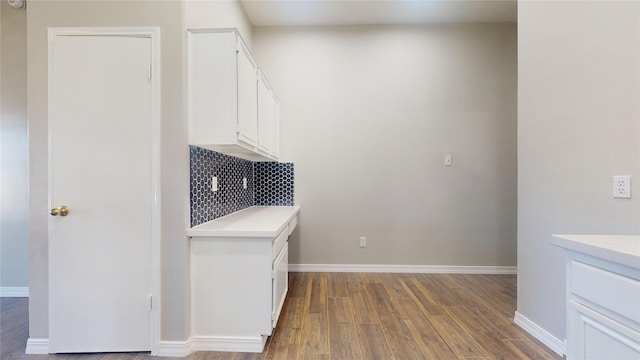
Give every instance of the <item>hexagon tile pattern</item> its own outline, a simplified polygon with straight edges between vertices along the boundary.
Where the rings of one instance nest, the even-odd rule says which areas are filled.
[[[254,205],[254,164],[250,161],[223,154],[194,146],[190,146],[190,190],[191,212],[191,227],[232,213]],[[211,191],[212,176],[218,176],[218,191]],[[244,190],[242,180],[246,176],[248,187]]]
[[[254,205],[265,206],[289,206],[294,205],[294,180],[293,163],[263,162],[253,162],[190,145],[190,222],[192,227],[232,213]],[[218,192],[211,191],[212,176],[218,176]],[[246,177],[248,185],[247,189],[243,189],[242,179]]]
[[[255,205],[260,206],[290,206],[294,205],[294,163],[258,162],[254,164],[256,184],[255,193]]]

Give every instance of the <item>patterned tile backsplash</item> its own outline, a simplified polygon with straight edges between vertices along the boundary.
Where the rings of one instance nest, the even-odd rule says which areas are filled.
[[[294,168],[293,163],[263,162],[259,162],[254,164],[256,184],[255,193],[255,205],[264,206],[269,206],[294,205]]]
[[[261,162],[253,162],[190,145],[190,224],[194,226],[232,213],[254,205],[266,206],[293,205],[294,190],[293,163]],[[218,191],[212,191],[211,186],[213,176],[218,177]],[[247,189],[243,189],[243,178],[247,178]]]

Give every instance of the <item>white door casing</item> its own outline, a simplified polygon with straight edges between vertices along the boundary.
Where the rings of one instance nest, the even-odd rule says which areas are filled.
[[[65,205],[71,209],[68,216],[49,216],[49,322],[50,352],[85,352],[156,351],[159,335],[159,238],[160,234],[159,173],[160,104],[159,97],[159,28],[51,28],[49,34],[49,208]]]

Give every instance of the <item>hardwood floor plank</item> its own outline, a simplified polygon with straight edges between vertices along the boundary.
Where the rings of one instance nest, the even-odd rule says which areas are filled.
[[[300,298],[288,298],[285,303],[278,325],[269,341],[265,346],[265,355],[264,359],[273,360],[295,360],[298,356],[303,317],[304,313],[304,299]]]
[[[326,354],[302,354],[300,358],[300,360],[330,360],[330,355]]]
[[[360,276],[361,280],[364,284],[375,283],[382,283],[385,281],[384,278],[384,274],[378,273],[359,273],[358,275]]]
[[[401,318],[401,314],[393,304],[390,299],[390,297],[383,284],[371,283],[366,285],[367,290],[371,297],[375,306],[379,311],[380,320],[386,335],[394,357],[398,359],[420,359],[424,356],[415,340],[406,325]]]
[[[327,289],[328,281],[328,273],[317,273],[310,277],[308,286],[311,290],[309,297],[309,306],[308,313],[315,313],[326,312]]]
[[[488,354],[490,354],[497,359],[503,360],[516,359],[525,359],[524,354],[515,348],[506,346],[502,341],[501,334],[495,331],[491,324],[476,320],[472,311],[465,307],[445,307],[445,311],[456,321],[459,326],[467,330],[471,335],[477,344]]]
[[[328,334],[328,324],[326,311],[319,312],[309,313],[305,314],[304,322],[302,327],[301,344],[302,349],[301,354],[329,354]]]
[[[410,292],[410,296],[413,296],[414,300],[420,305],[424,313],[428,315],[442,315],[442,309],[435,301],[431,296],[431,295],[418,281],[415,277],[405,281],[405,284]]]
[[[361,277],[359,273],[347,273],[345,276],[345,282],[353,307],[354,320],[356,324],[380,324],[379,319],[375,308],[367,292]]]
[[[260,353],[235,353],[235,355],[232,360],[261,360],[266,359],[265,355]]]
[[[459,289],[461,296],[464,300],[465,307],[469,311],[475,322],[483,323],[490,327],[494,333],[498,334],[501,339],[526,339],[530,337],[526,332],[514,324],[512,319],[500,316],[500,312],[497,312],[493,307],[489,299],[464,289]]]
[[[516,310],[516,306],[515,297],[511,300],[506,299],[501,295],[502,288],[491,281],[490,277],[495,275],[478,275],[473,277],[456,275],[457,282],[461,282],[467,284],[465,287],[456,289],[458,294],[462,291],[470,289],[473,289],[473,296],[476,301],[485,305],[485,307],[495,314],[496,317],[501,318],[511,318]],[[458,297],[461,299],[465,299],[465,297]],[[446,275],[450,277],[453,275]]]
[[[449,359],[457,357],[432,325],[428,318],[427,313],[420,305],[419,301],[407,286],[407,282],[411,282],[415,280],[412,276],[408,276],[394,283],[393,287],[397,288],[396,294],[401,291],[405,294],[400,297],[394,298],[394,303],[398,303],[398,307],[405,315],[405,323],[410,332],[420,347],[426,359]]]
[[[456,356],[453,352],[440,336],[430,323],[420,319],[410,320],[404,321],[408,329],[413,335],[414,338],[417,342],[426,359],[440,360],[441,359],[456,359]]]
[[[460,306],[460,300],[456,295],[454,289],[456,285],[446,280],[439,274],[424,274],[415,277],[430,295],[432,299],[440,306]]]
[[[392,352],[381,325],[377,324],[357,324],[356,327],[362,352],[363,359],[368,360],[391,360],[395,359]]]
[[[350,297],[346,286],[345,275],[344,273],[334,273],[329,278],[329,282],[328,297]]]
[[[337,359],[351,360],[362,359],[359,343],[352,312],[349,298],[328,298],[329,329],[329,342],[330,354],[332,358]]]
[[[429,318],[430,322],[455,355],[460,358],[479,358],[490,357],[490,354],[486,353],[475,341],[471,335],[463,328],[457,325],[453,319],[444,311],[441,315],[431,316]]]
[[[385,290],[390,297],[396,309],[402,320],[410,320],[415,313],[412,313],[412,306],[415,307],[413,299],[403,286],[400,284],[405,280],[401,278],[399,280],[386,282],[383,285]]]
[[[293,272],[289,274],[289,289],[287,297],[300,298],[305,298],[307,288],[307,284],[309,276],[309,273]]]
[[[192,354],[192,355],[194,359],[192,360],[233,360],[235,355],[235,353],[225,352],[211,352],[205,351],[203,352],[199,352]]]
[[[521,340],[504,340],[504,343],[516,348],[522,352],[527,359],[536,360],[559,360],[563,358],[556,354],[552,350],[548,350],[538,344],[534,341],[529,339],[523,339]]]

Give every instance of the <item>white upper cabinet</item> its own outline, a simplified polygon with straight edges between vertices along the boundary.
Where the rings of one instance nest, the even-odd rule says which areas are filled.
[[[259,70],[255,61],[237,31],[232,29],[189,30],[188,37],[188,96],[189,144],[254,161],[276,160],[272,135],[266,135],[272,140],[268,141],[263,139],[266,133],[272,134],[273,126],[269,124],[260,132],[259,118],[260,108]],[[267,87],[267,92],[273,97],[271,89]],[[271,114],[269,122],[274,121]]]
[[[258,78],[258,149],[260,153],[273,158],[278,158],[279,154],[279,105],[275,94],[270,87],[264,75],[259,71]]]

